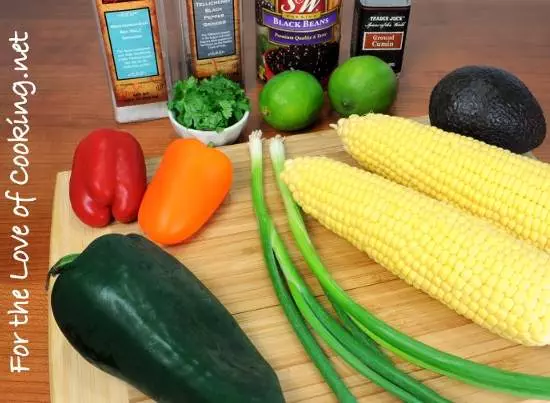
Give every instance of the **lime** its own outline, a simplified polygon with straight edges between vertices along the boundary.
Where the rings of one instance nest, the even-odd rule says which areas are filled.
[[[303,71],[289,70],[276,75],[268,81],[262,90],[259,97],[259,104],[260,112],[267,123],[274,128],[278,130],[291,131],[302,129],[310,125],[318,119],[324,101],[323,90],[317,79],[311,74]]]
[[[328,89],[328,94],[332,107],[340,114],[347,117],[352,114],[362,115],[371,112],[384,113],[390,108],[394,101],[397,93],[397,78],[391,67],[378,57],[368,55],[352,57],[335,69],[329,80]]]

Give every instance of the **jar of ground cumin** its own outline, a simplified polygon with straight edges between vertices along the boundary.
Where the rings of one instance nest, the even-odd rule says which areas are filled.
[[[332,71],[337,67],[339,59],[340,25],[341,0],[256,0],[257,41],[257,57],[258,75],[262,80],[267,81],[273,76],[285,70],[301,70],[313,73],[325,86]]]

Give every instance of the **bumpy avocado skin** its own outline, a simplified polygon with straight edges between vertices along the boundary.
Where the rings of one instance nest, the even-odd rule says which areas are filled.
[[[528,88],[519,78],[504,70],[488,66],[465,66],[450,72],[435,86],[430,97],[429,110],[431,124],[444,130],[462,134],[499,147],[507,149],[515,153],[525,153],[539,146],[544,140],[546,133],[545,117],[540,105]]]

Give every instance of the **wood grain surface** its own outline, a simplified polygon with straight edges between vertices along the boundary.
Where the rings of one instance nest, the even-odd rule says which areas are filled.
[[[250,182],[250,163],[247,143],[221,148],[231,158],[234,168],[234,184],[229,195],[208,225],[189,243],[165,249],[186,265],[214,293],[233,315],[263,355],[275,369],[288,403],[317,402],[332,403],[337,401],[302,348],[277,301],[263,258],[251,201]],[[312,218],[307,223],[313,241],[334,278],[358,302],[392,326],[432,346],[472,360],[505,369],[550,376],[550,350],[517,346],[483,329],[445,307],[440,302],[409,286],[345,241],[322,227]],[[49,320],[50,369],[51,402],[56,403],[123,403],[152,402],[137,391],[86,363],[64,338],[50,313]],[[94,239],[105,233],[141,233],[138,225],[112,225],[104,229],[92,229],[80,223],[72,211],[68,197],[68,171],[57,175],[52,224],[50,266],[66,255],[79,252]],[[478,389],[399,361],[399,366],[454,402],[515,402],[519,399]],[[320,288],[294,246],[280,197],[272,176],[267,141],[264,147],[264,162],[266,201],[279,231],[283,234],[293,258],[317,296],[321,294]],[[335,132],[331,130],[290,137],[286,142],[287,157],[307,155],[323,155],[355,165],[345,152]],[[397,401],[352,370],[339,359],[335,359],[338,369],[359,401]],[[149,177],[156,169],[159,161],[155,159],[148,164]]]
[[[0,219],[2,239],[0,244],[0,399],[4,402],[49,402],[47,315],[47,303],[44,280],[48,265],[52,203],[56,173],[70,168],[72,154],[77,142],[96,127],[120,127],[132,132],[141,142],[147,157],[155,157],[161,154],[175,135],[168,121],[164,120],[118,126],[114,121],[109,93],[93,15],[92,0],[74,0],[70,2],[20,0],[4,3],[0,17],[0,115],[2,144],[0,148],[0,188],[20,191],[23,196],[38,198],[30,207],[30,217],[23,219],[12,215],[13,203],[3,197],[0,203]],[[547,21],[550,10],[550,1],[543,0],[416,0],[413,5],[404,66],[397,100],[391,112],[399,115],[410,116],[426,114],[430,91],[439,79],[451,69],[467,64],[489,64],[505,68],[517,74],[529,87],[538,99],[547,115],[550,111],[550,26]],[[11,146],[6,140],[11,129],[4,118],[13,118],[16,98],[12,91],[12,83],[21,79],[21,72],[13,71],[15,54],[11,49],[8,39],[15,31],[28,32],[30,49],[28,53],[29,79],[36,83],[39,91],[28,102],[30,163],[28,184],[19,188],[10,183],[13,153]],[[25,288],[30,291],[29,322],[17,330],[28,339],[31,353],[24,363],[30,367],[30,373],[9,374],[9,363],[14,337],[7,313],[13,302],[12,289]],[[247,90],[255,106],[246,132],[259,127],[270,135],[274,133],[259,118],[255,104],[260,86],[256,81],[254,71],[253,1],[247,1],[243,18],[245,32],[244,48]],[[28,278],[20,283],[9,277],[18,267],[11,256],[17,243],[10,237],[12,226],[24,224],[30,227],[27,251],[30,257]],[[343,43],[349,40],[351,1],[345,1]],[[325,129],[337,117],[326,110],[322,118],[311,130]],[[550,161],[550,139],[534,152],[541,160]]]

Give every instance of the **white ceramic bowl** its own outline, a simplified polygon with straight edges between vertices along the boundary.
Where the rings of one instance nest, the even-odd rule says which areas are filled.
[[[172,111],[169,112],[169,117],[173,127],[178,135],[185,138],[196,138],[205,144],[211,144],[217,147],[220,146],[234,143],[237,139],[246,125],[249,117],[249,112],[246,112],[242,119],[238,122],[220,132],[212,131],[206,131],[190,129],[185,127],[176,121]]]

